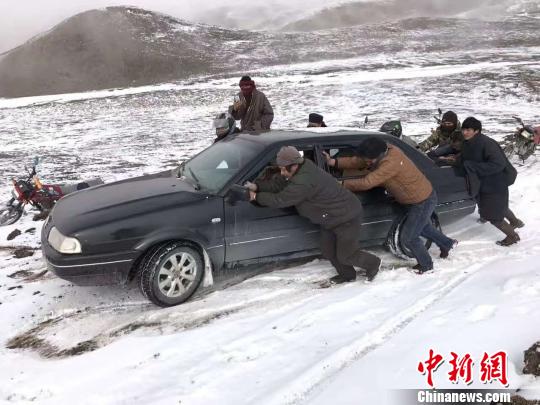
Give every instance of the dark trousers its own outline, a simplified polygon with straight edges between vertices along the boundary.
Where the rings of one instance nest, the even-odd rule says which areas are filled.
[[[407,216],[401,232],[401,240],[404,245],[409,248],[417,260],[419,265],[426,269],[433,269],[433,261],[420,236],[432,241],[440,248],[451,250],[454,241],[446,236],[432,225],[431,220],[432,215],[437,202],[437,197],[434,190],[431,195],[427,199],[422,202],[408,206]]]
[[[354,266],[360,267],[367,270],[379,266],[380,261],[378,257],[361,249],[359,239],[361,224],[361,217],[355,219],[331,229],[327,229],[321,228],[321,249],[323,257],[329,260],[339,274],[346,280],[354,280],[356,277],[356,272]]]

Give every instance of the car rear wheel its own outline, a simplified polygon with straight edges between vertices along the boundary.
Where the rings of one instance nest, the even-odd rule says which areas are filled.
[[[182,242],[173,242],[150,250],[145,258],[141,261],[139,277],[139,285],[142,292],[147,298],[155,304],[164,307],[177,305],[187,300],[197,289],[202,279],[204,270],[204,263],[199,252],[190,246]]]
[[[392,253],[397,256],[406,259],[414,258],[414,256],[410,250],[403,243],[401,239],[401,235],[403,226],[407,217],[406,215],[403,215],[394,222],[389,232],[388,241],[387,245]],[[431,218],[432,225],[437,229],[441,231],[441,227],[437,215],[433,214]],[[421,238],[425,243],[426,250],[430,248],[433,242],[422,237]]]

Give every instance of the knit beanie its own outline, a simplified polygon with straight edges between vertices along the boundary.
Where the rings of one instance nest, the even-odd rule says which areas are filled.
[[[458,120],[457,114],[452,111],[448,111],[443,114],[441,121],[446,121],[451,122],[456,126],[457,126]]]
[[[277,165],[282,167],[287,166],[294,164],[299,164],[303,163],[303,159],[299,152],[295,147],[291,146],[283,146],[279,151],[277,155],[276,161]]]

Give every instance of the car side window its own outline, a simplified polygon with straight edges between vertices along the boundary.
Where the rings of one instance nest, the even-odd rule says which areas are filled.
[[[261,180],[269,180],[273,175],[281,173],[277,165],[276,160],[277,150],[270,154],[267,160],[262,165],[258,165],[256,170],[250,174],[246,180],[250,181]],[[311,160],[317,165],[317,156],[314,146],[295,146],[298,150],[303,158]]]
[[[354,167],[340,168],[330,167],[325,164],[325,169],[337,179],[340,180],[350,178],[357,178],[363,176],[368,173],[366,169],[361,167]],[[330,157],[334,159],[338,159],[342,158],[346,160],[355,156],[355,146],[351,145],[342,145],[338,146],[323,146],[323,150],[330,155]]]

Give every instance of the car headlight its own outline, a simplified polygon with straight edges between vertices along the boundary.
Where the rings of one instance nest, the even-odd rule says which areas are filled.
[[[50,232],[48,237],[48,241],[51,246],[57,251],[64,254],[74,254],[81,253],[81,245],[79,241],[75,238],[65,236],[58,231],[56,227],[53,227]]]

